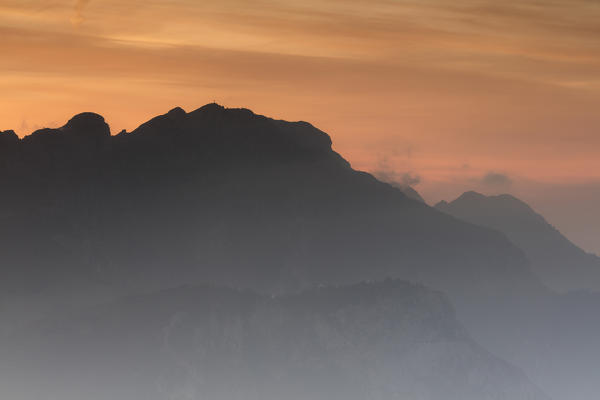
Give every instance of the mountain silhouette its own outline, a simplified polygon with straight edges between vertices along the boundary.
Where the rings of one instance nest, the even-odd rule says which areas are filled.
[[[53,318],[127,295],[158,291],[177,286],[204,283],[255,291],[265,295],[284,295],[324,285],[344,285],[392,277],[418,282],[447,294],[469,333],[489,351],[524,369],[530,378],[557,399],[583,400],[598,390],[599,370],[590,367],[600,356],[600,324],[591,312],[600,302],[591,294],[560,296],[545,286],[531,270],[527,256],[501,232],[461,220],[406,196],[402,191],[355,169],[332,149],[331,137],[308,123],[279,121],[258,115],[246,109],[228,109],[216,104],[210,104],[188,113],[178,107],[143,124],[133,131],[112,135],[102,116],[88,112],[74,117],[62,128],[39,130],[19,140],[10,132],[0,134],[0,267],[0,324],[5,336],[20,331],[38,319]],[[589,335],[580,337],[555,327],[587,326]],[[560,364],[553,364],[556,353],[562,356]]]
[[[495,229],[505,234],[516,245],[523,250],[530,261],[532,269],[547,285],[556,290],[561,291],[584,289],[600,289],[600,258],[596,256],[585,252],[571,242],[528,205],[522,201],[508,194],[493,196],[485,196],[475,192],[466,192],[455,200],[449,203],[443,201],[437,204],[436,208],[463,220],[479,225]]]
[[[0,349],[0,389],[14,400],[41,398],[104,400],[112,399],[149,400],[196,398],[239,400],[326,400],[333,399],[356,400],[401,398],[431,400],[478,400],[482,399],[543,400],[548,399],[519,370],[492,356],[475,343],[456,320],[451,306],[442,294],[403,282],[388,280],[381,283],[361,284],[345,287],[324,287],[297,294],[274,297],[208,286],[183,287],[130,297],[77,312],[65,317],[39,323],[33,328],[19,332]],[[47,381],[51,364],[55,366],[51,383]]]
[[[521,251],[495,231],[466,224],[411,199],[368,174],[353,170],[347,162],[332,150],[329,136],[307,123],[272,120],[243,109],[228,109],[213,103],[189,113],[177,108],[145,123],[132,132],[111,136],[102,117],[91,113],[77,115],[60,129],[42,129],[11,144],[13,151],[4,152],[0,181],[8,194],[0,200],[0,209],[5,210],[2,226],[4,284],[12,290],[38,291],[65,284],[65,279],[97,285],[151,287],[199,281],[250,288],[269,293],[286,292],[325,283],[342,283],[389,276],[413,279],[466,299],[471,295],[496,295],[509,290],[527,293],[545,291],[531,272]]]

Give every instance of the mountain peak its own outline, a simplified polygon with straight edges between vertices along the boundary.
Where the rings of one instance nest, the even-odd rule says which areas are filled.
[[[226,107],[222,105],[215,102],[210,102],[212,103],[208,103],[203,106],[202,106],[197,110],[204,109],[218,109],[225,110],[226,108]]]
[[[471,203],[475,202],[479,207],[484,205],[491,207],[501,207],[511,209],[516,212],[520,212],[524,214],[533,214],[535,213],[528,204],[512,195],[508,194],[491,195],[489,196],[473,191],[467,191],[450,203],[441,202],[437,205],[441,207],[448,204],[453,205],[463,203]]]
[[[210,113],[221,112],[227,110],[227,108],[215,102],[211,103],[209,103],[191,112],[190,114],[205,113]]]
[[[331,150],[331,139],[326,133],[305,122],[290,122],[273,119],[257,114],[247,108],[227,108],[216,103],[210,103],[188,113],[178,106],[165,114],[157,116],[142,124],[132,132],[135,141],[139,144],[153,142],[152,146],[162,146],[167,143],[186,152],[191,151],[197,154],[206,154],[210,149],[210,158],[219,159],[227,159],[234,156],[238,161],[246,157],[258,159],[265,157],[272,157],[289,160],[298,157],[327,157],[338,160]]]
[[[97,137],[106,137],[110,136],[110,130],[109,126],[101,115],[90,112],[85,112],[76,115],[69,120],[60,130],[66,133],[71,134],[83,135]]]
[[[22,144],[26,147],[33,144],[33,151],[40,151],[44,152],[49,151],[80,151],[84,149],[90,150],[95,148],[99,148],[101,144],[106,143],[111,137],[110,127],[101,115],[90,112],[84,112],[74,116],[63,126],[59,128],[45,128],[39,129],[27,136],[23,137]]]
[[[544,219],[540,216],[527,204],[521,200],[509,194],[492,195],[488,196],[474,191],[467,191],[451,202],[441,201],[434,206],[443,211],[449,212],[451,214],[455,214],[461,209],[461,213],[470,214],[476,211],[490,216],[496,216],[500,213],[506,217],[517,219],[533,219],[541,223],[546,223]]]
[[[176,107],[172,109],[165,115],[167,115],[173,118],[179,118],[183,117],[187,114],[184,109],[183,109],[180,107]]]
[[[483,199],[487,197],[487,196],[475,191],[466,191],[468,192],[464,192],[459,198],[460,199]]]

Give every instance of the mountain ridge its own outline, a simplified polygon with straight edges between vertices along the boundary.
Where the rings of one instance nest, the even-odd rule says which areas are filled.
[[[72,179],[86,181],[85,185],[92,185],[93,179],[104,185],[113,186],[105,179],[129,179],[128,185],[139,186],[139,191],[147,191],[149,186],[174,185],[164,180],[177,180],[195,173],[213,173],[210,169],[217,170],[217,174],[248,174],[242,168],[256,169],[257,174],[276,174],[265,169],[276,165],[283,170],[288,167],[291,176],[304,174],[307,185],[319,184],[327,179],[340,179],[338,193],[319,187],[327,196],[340,197],[343,191],[353,197],[353,182],[372,187],[386,196],[405,198],[401,191],[380,183],[368,174],[351,170],[349,163],[331,149],[331,139],[327,134],[304,122],[290,123],[259,116],[246,109],[228,109],[215,104],[210,104],[188,113],[176,108],[163,115],[151,119],[130,133],[115,135],[105,142],[93,140],[91,147],[97,150],[92,155],[81,150],[70,128],[92,126],[106,138],[106,128],[102,117],[91,113],[75,115],[63,128],[52,130],[41,130],[20,140],[17,167],[5,172],[19,174],[16,168],[33,169],[34,178],[40,174],[44,176],[46,186],[53,180],[58,180],[57,186],[63,184],[60,169],[67,170]],[[315,174],[321,169],[328,176],[321,178]],[[401,200],[408,207],[417,207],[414,203]],[[144,183],[149,177],[157,181],[148,185]],[[433,215],[429,208],[422,208],[422,212]],[[118,190],[132,191],[134,187],[123,187]],[[107,187],[106,193],[116,190]],[[98,184],[89,190],[98,190]],[[40,193],[39,197],[45,197],[47,193]],[[81,170],[80,165],[90,165]],[[257,179],[254,175],[245,179]],[[444,220],[440,215],[434,218]]]

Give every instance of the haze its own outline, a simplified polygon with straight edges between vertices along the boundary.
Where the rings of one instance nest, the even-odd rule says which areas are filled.
[[[213,100],[230,107],[243,106],[268,115],[288,120],[307,120],[331,134],[337,150],[358,168],[414,185],[429,203],[453,198],[465,190],[475,189],[487,193],[511,192],[531,203],[562,231],[587,250],[600,253],[600,217],[594,206],[600,201],[599,121],[600,87],[600,3],[592,0],[498,1],[486,0],[355,0],[191,1],[0,0],[0,90],[4,99],[0,113],[0,129],[14,129],[21,136],[43,126],[57,127],[78,111],[94,111],[106,116],[114,134],[178,105],[190,110]]]

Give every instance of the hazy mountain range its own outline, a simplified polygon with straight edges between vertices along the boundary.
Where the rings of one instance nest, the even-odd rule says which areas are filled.
[[[251,310],[229,310],[222,321],[210,321],[200,308],[182,334],[211,326],[218,330],[255,312],[264,316],[261,325],[274,327],[276,342],[263,348],[265,356],[278,349],[299,346],[305,341],[318,341],[308,353],[324,346],[314,336],[321,326],[334,337],[355,322],[357,338],[371,326],[366,308],[339,327],[337,316],[311,318],[304,336],[290,336],[273,321],[276,315],[291,324],[306,323],[290,314],[285,298],[309,302],[314,294],[311,288],[396,278],[417,282],[447,294],[468,334],[440,333],[439,340],[456,344],[427,347],[410,375],[440,364],[440,370],[432,371],[427,384],[407,383],[416,399],[442,399],[441,389],[453,384],[456,398],[532,399],[541,397],[516,369],[483,352],[475,342],[520,368],[554,399],[586,399],[600,389],[600,370],[593,368],[600,356],[600,322],[596,317],[600,299],[589,293],[558,295],[547,287],[531,269],[528,252],[500,231],[463,221],[413,199],[368,174],[356,171],[332,149],[329,136],[305,122],[276,121],[242,109],[227,109],[212,103],[190,113],[176,108],[141,125],[138,129],[113,136],[103,118],[93,113],[78,114],[62,128],[40,130],[20,140],[12,131],[0,133],[0,184],[4,188],[0,203],[1,323],[12,359],[5,368],[38,360],[65,361],[65,375],[55,374],[58,383],[83,362],[96,368],[96,358],[65,360],[66,353],[106,355],[108,367],[134,336],[146,343],[131,354],[131,363],[146,362],[171,372],[175,362],[156,353],[156,334],[180,311],[202,306],[195,296],[209,289],[164,289],[204,283],[254,291],[249,304],[265,304]],[[410,370],[410,358],[382,358],[383,365],[359,367],[354,354],[381,352],[390,328],[374,322],[373,343],[348,346],[351,377],[373,370],[382,379],[379,393],[362,396],[350,385],[357,398],[398,398],[401,387],[392,385],[397,370]],[[238,349],[225,347],[220,355],[234,364],[215,370],[232,377],[246,370]],[[289,360],[270,360],[253,382],[265,382],[280,362],[285,385],[292,384]],[[337,365],[342,355],[325,352],[301,364],[309,367],[330,360]],[[396,332],[394,346],[414,347],[404,332]],[[230,301],[239,302],[240,292],[214,288]],[[402,312],[425,316],[431,310],[403,305]],[[205,358],[183,361],[194,371],[205,367]],[[435,318],[460,327],[446,306],[446,320],[436,310]],[[375,305],[373,318],[395,320]],[[79,380],[84,391],[94,386],[96,374],[91,378]],[[412,286],[396,282],[394,291],[414,293]],[[154,370],[140,377],[140,388],[159,373]],[[236,332],[256,338],[264,332],[255,328]],[[134,300],[118,300],[121,296],[155,292]],[[177,398],[199,398],[202,387],[192,385],[192,395]],[[214,398],[234,396],[215,387]],[[197,343],[200,354],[217,344]],[[374,295],[354,285],[357,297]],[[432,332],[432,328],[415,323],[419,332]],[[338,367],[326,370],[342,380]],[[149,316],[137,324],[137,312]],[[104,331],[114,342],[94,334]],[[353,385],[370,385],[352,377]],[[465,360],[456,354],[462,347]]]
[[[12,399],[53,398],[66,400],[85,399],[95,400],[124,399],[154,400],[171,399],[292,399],[441,399],[456,400],[505,399],[547,399],[537,388],[530,384],[523,373],[492,356],[473,342],[454,318],[452,308],[441,294],[398,281],[386,281],[382,283],[310,290],[300,294],[275,297],[205,286],[175,288],[147,295],[140,295],[80,311],[66,317],[42,323],[6,342],[6,348],[0,351],[5,368],[0,369],[1,393]],[[48,366],[58,366],[49,378]]]
[[[487,196],[474,192],[468,192],[449,203],[443,201],[438,203],[435,207],[456,217],[475,224],[495,229],[506,234],[511,241],[524,251],[531,264],[532,269],[542,280],[548,286],[556,290],[563,291],[583,289],[600,289],[600,257],[587,253],[572,243],[529,206],[520,200],[510,195]]]

